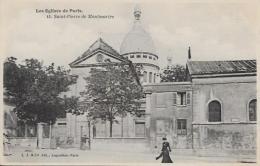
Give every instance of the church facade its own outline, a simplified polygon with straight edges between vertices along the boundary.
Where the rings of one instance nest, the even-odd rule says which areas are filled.
[[[126,36],[121,44],[120,53],[115,50],[101,38],[94,42],[85,53],[70,64],[72,74],[78,77],[77,84],[73,85],[70,92],[65,95],[71,96],[80,96],[80,92],[84,91],[85,85],[84,77],[88,77],[91,68],[104,65],[106,58],[114,63],[131,61],[134,64],[139,64],[143,66],[142,75],[140,78],[141,83],[144,88],[146,97],[140,101],[142,104],[140,110],[144,112],[142,117],[135,117],[128,115],[127,117],[118,119],[119,123],[113,126],[113,138],[124,142],[141,143],[145,144],[152,149],[156,149],[161,143],[162,137],[166,137],[174,149],[192,149],[201,153],[205,150],[248,150],[255,153],[256,147],[256,116],[257,112],[256,105],[256,60],[220,61],[193,61],[188,58],[186,66],[188,78],[187,82],[182,82],[160,83],[158,59],[160,56],[156,54],[156,50],[152,39],[148,33],[142,28],[141,21],[141,10],[137,7],[134,12],[134,23],[131,30]],[[67,116],[63,123],[64,132],[56,136],[62,136],[69,137],[74,139],[75,144],[80,144],[80,136],[89,134],[94,143],[109,142],[109,126],[108,122],[101,121],[88,127],[87,118],[83,115],[77,116],[67,112]],[[56,124],[56,130],[59,130],[59,120]]]

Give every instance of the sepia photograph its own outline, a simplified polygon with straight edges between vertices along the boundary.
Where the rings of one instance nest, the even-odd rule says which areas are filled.
[[[259,136],[257,101],[257,42],[259,18],[259,3],[255,0],[221,0],[217,1],[207,0],[155,0],[151,1],[117,0],[106,1],[102,0],[0,0],[0,47],[2,71],[1,129],[3,142],[0,158],[0,165],[157,165],[164,163],[175,165],[259,165]]]

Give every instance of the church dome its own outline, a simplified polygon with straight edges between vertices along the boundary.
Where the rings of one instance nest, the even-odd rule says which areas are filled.
[[[146,52],[154,54],[156,54],[155,46],[151,37],[143,28],[140,21],[141,13],[140,9],[136,7],[134,13],[135,19],[134,24],[132,28],[128,34],[125,37],[121,45],[120,52],[122,55],[125,54],[133,52]]]

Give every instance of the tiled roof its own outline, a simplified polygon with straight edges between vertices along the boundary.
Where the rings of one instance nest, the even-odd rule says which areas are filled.
[[[71,63],[71,65],[75,64],[79,62],[87,57],[93,53],[98,50],[101,50],[109,54],[111,54],[116,57],[120,59],[123,59],[123,57],[115,50],[105,42],[104,42],[102,38],[100,38],[94,42],[89,48],[86,52],[84,52],[82,56],[78,57],[76,60]]]
[[[201,75],[220,74],[224,74],[243,73],[255,73],[256,71],[256,60],[236,60],[234,61],[188,61],[187,65],[188,67],[189,73],[192,75]]]

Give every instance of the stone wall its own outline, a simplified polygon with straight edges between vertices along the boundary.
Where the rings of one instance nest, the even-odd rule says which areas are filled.
[[[132,152],[137,152],[150,150],[146,139],[144,138],[138,138],[134,137],[132,138],[95,138],[91,139],[91,149],[104,151],[103,150],[107,151],[109,150],[113,151]]]
[[[243,151],[250,152],[254,154],[256,151],[256,123],[221,123],[217,124],[193,124],[193,148],[196,150],[206,149],[209,150],[214,151],[214,153],[219,150],[225,151],[230,152],[228,151],[232,151],[232,153],[243,153]]]

